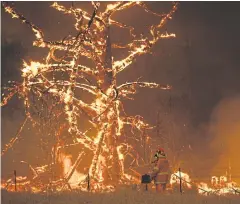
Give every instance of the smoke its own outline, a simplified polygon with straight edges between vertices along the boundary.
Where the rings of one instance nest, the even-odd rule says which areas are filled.
[[[231,4],[226,4],[219,6],[199,2],[187,3],[182,2],[181,7],[167,29],[177,34],[177,38],[155,47],[154,54],[141,57],[132,65],[136,67],[125,71],[120,80],[124,82],[143,76],[145,81],[152,81],[163,84],[170,83],[173,87],[172,93],[153,90],[140,90],[134,101],[130,101],[126,108],[126,112],[132,115],[140,114],[151,124],[155,124],[159,105],[162,109],[160,117],[165,129],[164,136],[169,134],[180,147],[183,142],[187,150],[186,155],[183,159],[187,167],[197,169],[197,175],[207,175],[212,168],[211,174],[224,174],[230,162],[232,169],[232,175],[240,175],[240,162],[238,162],[238,150],[240,130],[240,108],[240,97],[227,98],[219,102],[222,96],[229,92],[240,91],[239,79],[239,30],[237,26],[239,16],[238,7]],[[2,59],[2,85],[9,80],[17,80],[20,76],[20,68],[22,64],[22,59],[28,59],[37,60],[42,57],[42,49],[31,47],[34,36],[29,28],[7,14],[2,10]],[[72,19],[67,15],[63,15],[59,12],[49,7],[50,3],[36,2],[19,3],[15,2],[15,7],[44,31],[47,40],[59,39],[72,33]],[[16,108],[22,110],[22,104],[17,100],[13,100],[10,107],[2,107],[2,143],[5,144],[16,132],[22,118]],[[140,32],[148,33],[145,24],[153,23],[154,17],[146,18],[139,20],[140,12],[136,14],[132,12],[115,16],[120,22],[134,24]],[[128,31],[125,35],[113,29],[113,39],[117,42],[127,40]],[[162,8],[162,3],[149,3],[156,12],[160,12]],[[26,150],[27,145],[22,141],[17,145],[22,145],[27,157],[31,151]],[[7,154],[3,167],[7,169],[10,160]],[[75,7],[83,7],[83,2],[74,2]],[[214,109],[209,120],[209,114],[217,102],[218,104]],[[33,138],[36,134],[27,132],[28,136]],[[67,7],[71,6],[71,2],[64,2]],[[192,118],[187,114],[191,107]],[[190,88],[192,100],[187,94]],[[223,11],[230,15],[222,15]],[[162,101],[167,103],[162,106]],[[12,157],[16,159],[16,153]],[[187,136],[190,142],[185,139]]]
[[[231,168],[231,172],[233,177],[237,177],[233,180],[239,180],[240,172],[239,152],[240,138],[240,95],[235,97],[229,98],[222,100],[214,110],[212,114],[210,123],[209,128],[209,132],[212,137],[212,142],[211,140],[210,146],[211,150],[219,156],[216,159],[216,163],[213,167],[212,173],[217,174],[224,174],[227,169]]]

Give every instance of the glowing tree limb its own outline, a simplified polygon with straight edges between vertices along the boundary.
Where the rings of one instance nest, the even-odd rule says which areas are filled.
[[[97,143],[97,148],[95,149],[92,163],[90,167],[89,173],[90,171],[90,176],[95,177],[96,168],[98,167],[96,167],[98,160],[99,156],[102,146],[103,143],[105,130],[107,126],[107,124],[104,124],[104,126],[98,134],[96,139],[95,140],[96,145]]]
[[[136,157],[132,163],[139,164],[142,159],[136,151],[128,145],[120,144],[118,138],[122,137],[125,125],[130,125],[134,140],[139,141],[135,133],[136,131],[141,132],[145,129],[152,129],[153,127],[144,122],[143,118],[139,116],[132,117],[125,114],[121,100],[135,94],[137,87],[151,88],[170,89],[168,85],[164,86],[155,83],[135,81],[126,83],[121,85],[117,85],[117,74],[129,67],[138,56],[150,52],[152,46],[162,39],[175,37],[175,34],[160,33],[160,30],[172,16],[176,9],[176,3],[168,14],[161,15],[151,11],[143,2],[116,2],[112,4],[108,4],[104,12],[99,12],[100,3],[92,2],[93,10],[92,14],[79,8],[67,8],[57,3],[53,3],[52,7],[60,11],[64,14],[73,16],[76,22],[74,26],[77,32],[73,37],[69,35],[58,41],[46,41],[41,30],[12,8],[4,3],[5,10],[15,18],[19,18],[24,23],[30,26],[36,36],[36,40],[33,46],[49,48],[45,63],[35,62],[28,64],[24,62],[22,73],[23,82],[12,89],[8,89],[11,93],[2,100],[5,105],[17,89],[22,96],[23,96],[27,115],[32,118],[33,109],[40,113],[47,109],[51,114],[48,115],[51,119],[60,117],[68,122],[69,140],[66,144],[56,145],[58,150],[68,148],[80,144],[84,147],[79,152],[79,156],[85,150],[93,152],[93,157],[90,166],[90,174],[94,179],[99,181],[96,188],[101,189],[111,188],[102,184],[109,179],[103,176],[104,172],[109,176],[110,184],[123,183],[131,178],[126,174],[125,159],[128,156],[133,158]],[[146,11],[161,19],[159,24],[151,26],[150,33],[152,39],[137,36],[134,32],[134,27],[128,25],[111,19],[114,13],[134,6],[139,6]],[[110,30],[113,25],[130,31],[132,42],[125,45],[116,45],[111,42]],[[89,123],[96,132],[96,135],[87,136],[86,131],[79,129],[79,124],[85,115]],[[113,48],[122,49],[128,49],[129,55],[124,59],[117,61],[113,60]],[[91,102],[87,102],[77,94],[79,90],[85,91],[91,95]],[[95,67],[86,67],[80,60],[82,56],[91,60]],[[54,101],[51,105],[45,97],[50,97]],[[59,56],[59,51],[65,55]],[[59,77],[60,74],[65,75],[65,77]],[[33,102],[32,97],[38,99]],[[42,101],[43,105],[36,105]],[[54,111],[55,106],[59,110]],[[37,107],[42,107],[39,111]],[[53,77],[49,77],[52,73]]]

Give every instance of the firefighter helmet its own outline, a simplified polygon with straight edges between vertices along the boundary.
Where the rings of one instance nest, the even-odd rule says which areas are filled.
[[[158,151],[162,153],[164,153],[165,152],[163,148],[159,147],[161,148],[158,148]]]

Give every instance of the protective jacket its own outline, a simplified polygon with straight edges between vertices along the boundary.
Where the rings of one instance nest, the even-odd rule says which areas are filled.
[[[169,178],[170,169],[168,160],[167,160],[166,156],[162,155],[160,155],[158,159],[158,160],[155,161],[155,163],[151,176],[155,183],[156,184],[166,184],[168,182]]]

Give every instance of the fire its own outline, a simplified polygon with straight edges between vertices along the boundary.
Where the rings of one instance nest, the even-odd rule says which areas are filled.
[[[147,88],[156,88],[164,90],[171,89],[171,85],[162,85],[152,82],[136,81],[117,84],[117,75],[132,65],[137,57],[150,52],[152,47],[161,40],[177,37],[174,33],[162,32],[167,21],[172,18],[178,4],[174,3],[170,11],[166,14],[159,14],[151,11],[144,2],[117,2],[107,5],[105,11],[99,12],[100,3],[92,2],[94,12],[91,14],[79,8],[67,8],[55,2],[52,7],[66,15],[72,15],[76,21],[74,26],[77,31],[76,35],[67,36],[59,41],[51,41],[45,40],[42,31],[6,3],[2,3],[6,12],[29,26],[37,39],[33,42],[33,46],[49,49],[45,62],[23,62],[22,75],[22,83],[14,83],[8,90],[9,94],[4,96],[1,106],[6,105],[13,95],[18,94],[24,99],[26,117],[17,134],[5,147],[2,152],[2,157],[11,148],[19,138],[22,130],[27,122],[31,122],[35,128],[42,128],[47,129],[36,116],[33,110],[37,109],[37,113],[52,113],[46,117],[53,121],[64,121],[48,135],[56,141],[52,150],[52,163],[36,167],[29,166],[35,176],[30,180],[26,177],[16,177],[18,191],[46,192],[50,188],[57,191],[76,189],[83,191],[100,192],[114,192],[116,184],[130,184],[134,182],[139,182],[139,173],[132,168],[133,165],[139,166],[142,160],[134,146],[121,140],[125,126],[130,126],[133,137],[137,143],[139,134],[153,127],[146,123],[141,116],[129,116],[125,113],[122,101],[124,99],[131,99],[138,87]],[[239,192],[240,190],[236,183],[224,176],[218,177],[212,177],[209,183],[197,182],[192,181],[187,173],[179,171],[171,175],[170,182],[171,186],[179,185],[181,180],[184,188],[198,187],[198,193],[203,195],[212,194],[224,195]],[[159,18],[159,24],[150,26],[150,37],[136,35],[134,28],[112,19],[113,14],[134,6],[141,7],[147,12]],[[110,32],[111,26],[115,26],[129,30],[132,41],[125,45],[111,43]],[[90,164],[84,173],[77,170],[88,150],[93,156]],[[112,49],[123,49],[128,49],[128,56],[120,60],[116,61],[112,55]],[[71,155],[62,153],[63,149],[81,145],[77,158],[74,162]],[[60,163],[63,174],[56,178],[49,177],[45,183],[41,181]],[[1,187],[10,191],[14,191],[14,179],[10,179],[1,183]],[[79,128],[79,122],[86,116],[91,127],[83,130]],[[83,98],[77,94],[79,90],[87,92],[92,98],[91,102],[85,102]],[[82,57],[92,60],[95,67],[90,67],[80,63]],[[67,129],[69,133],[67,140],[62,137],[62,129]],[[128,158],[132,159],[129,169],[125,163]],[[88,135],[91,129],[95,129],[96,135]],[[147,136],[147,144],[151,147],[151,138]],[[65,56],[58,56],[59,51],[64,52]],[[130,169],[133,174],[126,173]],[[40,101],[45,101],[41,105]]]
[[[70,155],[66,155],[62,154],[60,157],[60,162],[62,162],[63,166],[63,175],[64,177],[68,177],[68,175],[71,171],[73,167],[73,166],[72,162],[71,157]],[[75,169],[69,180],[68,181],[68,182],[70,185],[72,189],[77,188],[78,188],[78,184],[84,180],[86,179],[86,177],[85,175],[81,173],[76,170]]]
[[[177,172],[171,175],[170,180],[170,184],[172,185],[176,184],[180,184],[180,179],[184,180],[183,181],[183,184],[187,186],[189,188],[191,188],[192,187],[191,182],[190,176],[186,173],[177,171]]]
[[[25,107],[26,120],[20,128],[19,135],[26,122],[30,122],[40,131],[49,127],[49,138],[56,142],[51,150],[52,156],[52,162],[41,167],[30,167],[35,175],[29,185],[36,190],[45,191],[50,188],[58,190],[77,188],[83,190],[88,189],[84,180],[86,176],[76,170],[82,161],[85,152],[91,152],[92,160],[88,167],[91,186],[91,191],[112,191],[117,184],[127,184],[138,179],[133,175],[127,174],[126,158],[133,158],[132,164],[138,165],[142,160],[134,147],[126,142],[122,142],[123,131],[126,126],[130,126],[134,139],[138,142],[138,135],[147,129],[153,129],[141,116],[129,116],[125,113],[122,100],[131,98],[136,92],[137,88],[156,88],[164,90],[172,88],[168,85],[162,85],[152,82],[136,81],[117,84],[117,75],[129,67],[137,57],[150,52],[151,48],[160,40],[175,37],[175,34],[162,33],[164,26],[176,10],[178,3],[174,3],[171,9],[167,14],[161,15],[153,12],[142,2],[116,2],[107,6],[103,12],[99,12],[100,2],[92,2],[93,14],[82,9],[73,7],[68,8],[55,2],[50,6],[66,15],[74,16],[76,22],[74,26],[77,34],[67,36],[59,41],[49,41],[45,39],[42,30],[35,25],[7,4],[3,3],[6,12],[29,26],[32,30],[36,38],[32,46],[49,49],[45,62],[23,62],[22,75],[22,83],[14,83],[12,87],[8,89],[9,93],[3,100],[2,105],[6,105],[14,94],[19,94],[23,99]],[[136,34],[134,28],[112,19],[114,13],[134,6],[141,7],[147,12],[159,18],[159,24],[151,26],[150,35],[146,37]],[[131,36],[132,41],[125,45],[112,44],[110,36],[110,30],[112,26],[128,29]],[[58,168],[59,163],[63,164],[63,175],[58,178],[48,177],[45,182],[40,183],[44,174],[49,175],[53,168]],[[61,150],[74,146],[81,146],[76,161],[72,161],[71,155],[64,155]],[[117,61],[114,60],[112,49],[124,48],[128,49],[129,56]],[[83,118],[87,118],[90,127],[81,130],[79,124]],[[85,91],[90,95],[91,101],[87,103],[78,92]],[[4,152],[10,149],[18,138],[18,136],[4,147]],[[92,61],[95,67],[85,66],[83,57]],[[63,126],[68,130],[67,140],[60,132]],[[61,123],[53,128],[46,125],[55,121]],[[43,123],[39,115],[49,114],[44,118],[49,122]],[[89,136],[89,130],[93,129],[96,133]],[[60,161],[56,161],[60,153]],[[60,57],[59,53],[66,53]],[[150,147],[150,137],[148,143]]]
[[[38,69],[40,68],[41,64],[38,62],[36,62],[32,61],[30,66],[26,64],[28,63],[24,62],[24,69],[22,69],[22,76],[25,77],[26,77],[31,74],[33,78],[34,77],[38,74]]]
[[[212,176],[212,177],[209,183],[200,182],[196,182],[192,181],[187,173],[177,171],[171,175],[170,182],[171,187],[178,186],[180,185],[180,179],[181,177],[183,191],[188,189],[192,189],[192,187],[197,187],[197,193],[204,196],[215,194],[213,195],[221,195],[240,194],[240,188],[237,183],[232,181],[228,181],[227,176],[219,176],[221,177]],[[72,160],[70,155],[61,154],[59,158],[59,162],[61,162],[63,166],[63,178],[69,178],[68,183],[72,189],[79,189],[82,191],[87,191],[89,190],[86,184],[79,187],[81,183],[85,183],[89,180],[92,180],[87,175],[79,172],[80,171],[75,170],[71,173],[74,167]],[[91,192],[98,192],[101,188],[101,191],[108,192],[112,192],[116,189],[111,185],[103,185],[104,178],[103,173],[106,162],[102,156],[99,160],[99,164],[97,169],[98,177],[98,182],[94,181],[92,187]],[[33,186],[27,178],[28,177],[16,176],[17,184],[17,191],[31,191],[34,193],[38,193],[42,191],[40,186]],[[6,189],[9,191],[15,191],[15,187],[13,179],[8,179],[6,182],[2,181],[1,186],[2,189]],[[130,181],[126,184],[138,183],[141,181],[128,174],[124,174],[123,176]],[[58,187],[57,190],[60,191],[64,189]],[[121,148],[121,146],[118,146],[118,152]],[[223,180],[220,183],[220,178]],[[124,158],[122,156],[120,160]],[[72,175],[69,177],[69,173]]]
[[[183,188],[190,189],[194,186],[196,189],[197,187],[197,192],[201,195],[209,195],[213,194],[218,195],[224,195],[235,194],[240,193],[240,188],[237,184],[236,182],[229,181],[226,176],[222,176],[218,177],[216,176],[212,176],[210,181],[209,183],[199,182],[200,183],[191,181],[190,177],[187,173],[181,172],[177,172],[172,174],[170,179],[170,183],[172,187],[176,185],[180,186],[180,179],[182,180],[182,184]]]
[[[231,182],[225,181],[227,182],[221,183],[223,184],[217,187],[212,185],[211,186],[207,184],[202,182],[198,184],[197,185],[199,189],[198,188],[198,193],[204,195],[214,194],[219,195],[240,194],[240,187],[237,187],[237,184],[235,182]]]

